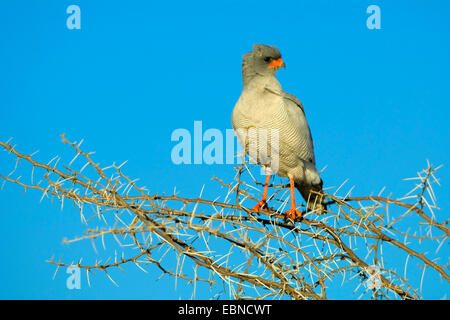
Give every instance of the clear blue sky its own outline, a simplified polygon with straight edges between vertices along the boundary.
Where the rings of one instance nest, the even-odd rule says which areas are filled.
[[[171,193],[175,186],[186,196],[197,196],[204,184],[214,186],[210,179],[214,174],[230,182],[234,173],[231,165],[174,165],[170,158],[172,130],[179,128],[192,129],[194,120],[203,120],[203,128],[231,129],[231,111],[241,92],[241,57],[256,43],[276,45],[282,53],[288,68],[279,72],[278,78],[285,90],[297,96],[304,104],[315,143],[318,168],[328,166],[324,174],[325,185],[337,186],[347,178],[357,194],[377,193],[383,186],[400,196],[411,186],[403,180],[426,166],[426,158],[432,163],[446,165],[439,172],[442,186],[436,192],[444,221],[450,207],[449,133],[450,43],[450,1],[312,1],[159,1],[1,1],[0,8],[0,140],[5,141],[12,136],[20,152],[29,153],[40,150],[37,159],[46,162],[59,153],[70,161],[73,152],[60,143],[59,134],[65,133],[70,140],[86,139],[83,145],[86,151],[96,150],[95,160],[104,164],[128,160],[127,173],[138,178],[152,191]],[[23,193],[20,187],[8,183],[0,193],[0,229],[1,235],[0,298],[59,299],[84,298],[190,298],[191,289],[179,285],[175,291],[172,279],[164,278],[158,281],[159,272],[145,274],[131,265],[124,276],[120,271],[113,274],[119,289],[101,274],[93,278],[89,288],[83,273],[82,290],[67,290],[65,281],[68,275],[61,270],[53,281],[54,266],[44,262],[53,255],[69,261],[95,256],[90,245],[61,245],[62,239],[82,234],[84,229],[75,210],[59,211],[59,205],[40,200],[38,192]],[[369,30],[366,26],[366,7],[376,3],[381,9],[381,30]],[[68,30],[66,8],[73,3],[81,7],[81,30]],[[437,280],[423,290],[427,298],[443,298],[449,286]],[[9,173],[13,166],[10,156],[2,152],[0,156],[0,174]],[[198,297],[208,297],[206,292],[199,292]]]

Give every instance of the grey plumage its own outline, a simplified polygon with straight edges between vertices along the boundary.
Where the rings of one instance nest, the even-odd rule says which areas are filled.
[[[258,154],[265,155],[256,160],[262,165],[268,165],[260,159],[271,158],[276,151],[278,155],[278,167],[276,172],[279,176],[292,178],[296,187],[311,209],[321,212],[326,209],[324,199],[311,191],[321,191],[323,183],[315,166],[315,159],[313,141],[302,104],[294,95],[284,92],[275,75],[279,66],[284,66],[279,50],[275,47],[271,46],[255,44],[252,51],[243,56],[242,70],[243,78],[243,91],[232,112],[232,124],[237,136],[238,140],[247,152],[249,152],[249,141],[260,139],[257,132],[261,129],[266,131],[277,130],[279,139],[278,146],[267,139],[270,146],[263,148],[262,143],[257,143]],[[250,128],[254,128],[253,134],[248,133]]]

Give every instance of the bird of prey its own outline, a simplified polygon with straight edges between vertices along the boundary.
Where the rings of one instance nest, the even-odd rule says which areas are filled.
[[[263,167],[267,167],[268,160],[277,158],[278,162],[275,173],[282,177],[288,177],[290,182],[291,208],[285,214],[287,218],[295,219],[301,216],[301,212],[296,209],[295,196],[295,188],[297,188],[310,209],[323,214],[326,209],[325,200],[320,194],[323,184],[322,180],[315,166],[315,160],[312,137],[306,118],[302,103],[294,96],[284,91],[275,76],[280,67],[286,66],[277,47],[260,44],[255,44],[251,52],[244,55],[242,64],[243,90],[232,112],[232,125],[238,140],[246,152]],[[261,201],[252,209],[257,212],[262,208],[267,207],[267,192],[271,172],[267,172],[263,195]],[[256,153],[252,155],[250,146],[254,146]],[[277,142],[271,138],[275,137],[279,138]],[[263,132],[266,138],[262,140]]]

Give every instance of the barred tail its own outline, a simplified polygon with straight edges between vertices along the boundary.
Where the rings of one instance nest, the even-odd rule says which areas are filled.
[[[323,181],[321,181],[320,185],[310,185],[302,183],[295,182],[295,186],[302,196],[306,202],[308,208],[315,211],[320,214],[325,214],[327,209],[326,203],[326,199],[324,198],[322,194],[317,194],[322,192]]]

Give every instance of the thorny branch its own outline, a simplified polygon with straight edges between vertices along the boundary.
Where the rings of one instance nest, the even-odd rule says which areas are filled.
[[[0,145],[16,159],[14,170],[7,175],[0,175],[3,180],[22,186],[24,190],[35,189],[42,193],[42,198],[57,198],[63,207],[65,199],[73,201],[85,224],[96,224],[92,217],[100,217],[107,227],[86,230],[85,234],[66,243],[90,239],[104,241],[104,237],[112,237],[122,251],[122,258],[114,257],[114,261],[70,264],[49,259],[57,268],[75,266],[86,270],[87,276],[97,270],[104,272],[115,284],[108,271],[117,268],[123,271],[126,264],[133,264],[145,271],[153,264],[160,273],[193,284],[193,296],[199,282],[210,286],[213,298],[222,295],[237,299],[291,298],[296,299],[328,299],[328,288],[338,282],[352,286],[363,297],[390,299],[420,299],[425,269],[436,271],[447,285],[450,278],[438,252],[449,237],[448,220],[440,222],[435,212],[437,208],[433,185],[439,181],[434,175],[439,168],[431,165],[410,180],[419,181],[412,190],[401,199],[378,195],[355,197],[348,194],[341,196],[337,195],[342,185],[333,193],[322,192],[329,202],[329,211],[323,216],[304,209],[301,221],[286,220],[283,214],[288,199],[287,188],[282,184],[271,184],[270,208],[254,214],[249,209],[259,197],[251,164],[245,163],[236,168],[235,182],[227,183],[216,177],[222,191],[216,199],[210,200],[204,197],[190,198],[173,195],[152,194],[121,171],[124,164],[102,168],[93,160],[91,152],[84,152],[80,147],[81,143],[70,142],[62,134],[62,141],[73,149],[77,155],[67,164],[58,165],[60,158],[55,158],[46,164],[20,152],[9,142],[0,141]],[[30,182],[24,182],[20,178],[12,178],[20,161],[30,164],[32,169]],[[70,168],[77,158],[85,164],[78,170]],[[434,255],[421,250],[424,243],[435,249]],[[421,274],[421,283],[412,283],[410,275]],[[400,272],[394,260],[401,257],[405,259]],[[40,169],[43,179],[36,183],[34,176]],[[89,210],[94,214],[90,217],[84,217]],[[384,246],[389,247],[389,254],[383,252]]]

